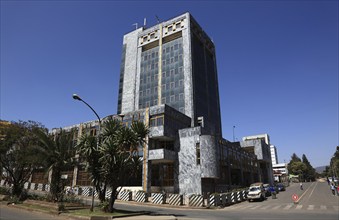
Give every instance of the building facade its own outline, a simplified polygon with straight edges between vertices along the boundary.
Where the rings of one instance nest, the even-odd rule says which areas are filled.
[[[275,166],[273,165],[278,164],[278,160],[277,149],[274,145],[270,145],[271,158],[272,162],[272,166]]]
[[[248,152],[256,155],[258,160],[259,166],[259,174],[260,178],[259,181],[265,183],[273,184],[273,172],[271,156],[270,145],[270,139],[268,134],[259,134],[261,135],[256,135],[243,137],[243,141],[241,142],[240,143],[241,147],[245,149]]]
[[[155,126],[151,123],[151,130],[148,147],[148,154],[143,156],[147,157],[143,177],[148,180],[143,182],[144,191],[153,191],[157,188],[172,192],[192,193],[201,192],[219,177],[218,141],[221,137],[221,123],[215,49],[213,42],[189,13],[186,13],[149,28],[140,28],[125,35],[123,39],[123,45],[119,89],[118,105],[117,114],[126,114],[143,109],[151,115],[150,120],[163,118],[168,120],[173,119],[173,124],[177,124],[173,115],[185,116],[184,125],[171,129],[171,123]],[[165,132],[167,128],[176,132],[170,134]],[[161,181],[168,176],[172,176],[170,181]],[[169,154],[172,159],[166,158]]]

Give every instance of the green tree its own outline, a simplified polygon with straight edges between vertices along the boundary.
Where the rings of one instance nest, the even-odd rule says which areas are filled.
[[[46,130],[40,123],[32,121],[18,121],[20,122],[3,123],[3,121],[0,125],[0,158],[1,170],[5,170],[5,179],[8,183],[12,185],[12,195],[22,199],[23,193],[24,185],[29,179],[34,169],[41,166],[41,162],[38,156],[38,151],[36,147],[38,140],[34,134],[36,130]]]
[[[306,165],[302,162],[298,161],[299,162],[294,162],[290,164],[288,164],[288,167],[289,173],[296,175],[299,175],[300,180],[303,181],[304,181],[304,177],[303,179],[304,173],[305,173],[307,169]]]
[[[303,181],[303,176],[307,169],[307,167],[295,153],[293,153],[291,157],[291,159],[287,166],[288,170],[289,173],[295,175],[299,175],[299,180],[302,181]]]
[[[39,154],[43,163],[43,167],[46,168],[46,172],[52,172],[50,186],[50,196],[53,201],[62,201],[64,193],[63,189],[66,181],[61,178],[62,171],[64,171],[71,167],[74,164],[75,152],[73,144],[74,130],[67,132],[62,129],[58,130],[55,134],[49,134],[45,131],[40,129],[36,131],[39,141],[38,145],[39,147]]]
[[[120,121],[110,118],[104,122],[103,131],[103,141],[100,149],[102,157],[99,159],[102,165],[101,174],[105,179],[106,183],[112,188],[112,193],[110,197],[108,211],[113,212],[113,208],[118,192],[118,187],[123,186],[129,178],[136,176],[138,171],[140,171],[141,163],[140,156],[136,153],[138,147],[144,143],[146,137],[149,132],[148,128],[141,122],[133,122],[130,128],[121,125]]]
[[[79,142],[77,146],[77,149],[81,159],[81,163],[85,163],[86,165],[86,170],[90,173],[92,181],[99,196],[100,201],[103,202],[105,199],[106,187],[107,185],[103,177],[100,173],[102,166],[99,160],[99,159],[102,155],[101,154],[102,152],[98,150],[97,141],[98,143],[97,137],[86,134],[83,134],[80,138]]]
[[[302,162],[306,165],[306,169],[304,173],[303,179],[307,181],[315,181],[316,176],[316,172],[315,170],[308,160],[305,154],[303,154],[302,157]]]
[[[337,150],[336,151],[333,155],[330,161],[329,172],[329,176],[334,176],[339,177],[339,146],[337,146]]]

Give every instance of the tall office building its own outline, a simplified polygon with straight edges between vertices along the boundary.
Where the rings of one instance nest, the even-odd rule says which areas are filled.
[[[170,106],[191,118],[191,126],[195,126],[203,124],[205,129],[214,134],[221,135],[221,124],[219,100],[217,70],[216,65],[215,48],[213,43],[207,35],[189,13],[184,14],[149,28],[142,27],[125,35],[123,41],[123,46],[120,79],[118,105],[118,114],[163,104]]]
[[[214,179],[219,178],[219,153],[218,142],[221,138],[221,123],[215,49],[213,42],[189,13],[186,13],[169,20],[148,28],[142,27],[124,35],[123,44],[117,113],[125,115],[124,121],[130,121],[141,117],[150,127],[150,133],[147,146],[143,148],[143,188],[147,191],[155,191],[157,187],[170,192],[193,193],[201,193],[206,187],[213,188]],[[136,116],[135,112],[139,112]]]

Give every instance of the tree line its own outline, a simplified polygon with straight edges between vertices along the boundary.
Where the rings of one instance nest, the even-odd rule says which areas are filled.
[[[315,181],[317,175],[315,170],[310,163],[305,154],[302,155],[302,159],[300,159],[294,152],[291,157],[291,159],[287,166],[287,167],[289,174],[296,175],[300,176],[299,177],[299,181]]]
[[[330,165],[325,167],[325,169],[321,175],[325,177],[339,177],[339,146],[337,146],[335,153],[333,155],[330,160]]]
[[[138,154],[138,147],[143,146],[145,142],[149,130],[142,122],[134,121],[129,127],[124,125],[118,120],[108,116],[103,122],[101,132],[95,136],[85,133],[80,138],[75,145],[74,140],[76,130],[67,131],[60,129],[55,133],[49,133],[47,129],[40,123],[32,121],[22,121],[7,123],[0,123],[0,170],[2,171],[1,178],[5,180],[12,187],[11,194],[19,199],[24,199],[25,195],[24,184],[28,182],[35,169],[44,170],[45,174],[50,176],[50,187],[48,198],[50,201],[59,202],[63,200],[65,183],[61,176],[62,172],[76,165],[85,164],[87,170],[90,174],[92,182],[99,196],[101,203],[106,200],[105,196],[108,186],[113,190],[108,202],[107,211],[113,212],[114,203],[118,193],[118,188],[126,183],[130,178],[134,177],[141,172],[142,166],[141,158]]]

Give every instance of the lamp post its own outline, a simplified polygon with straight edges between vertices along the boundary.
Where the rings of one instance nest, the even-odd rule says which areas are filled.
[[[233,142],[235,142],[235,136],[234,129],[235,131],[235,126],[233,126]]]
[[[99,139],[100,135],[99,137],[101,130],[101,120],[99,116],[93,108],[86,102],[82,99],[77,94],[73,94],[73,99],[83,102],[85,104],[91,109],[98,119],[99,123],[98,125],[97,140],[97,150],[99,149],[100,141]],[[94,198],[95,186],[93,181],[92,192],[92,198],[90,211],[93,212],[94,206]]]

